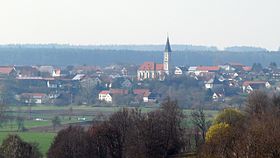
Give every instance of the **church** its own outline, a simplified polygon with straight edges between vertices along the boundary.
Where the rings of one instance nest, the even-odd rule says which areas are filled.
[[[167,41],[165,46],[165,50],[163,56],[163,63],[148,62],[144,62],[139,68],[137,72],[137,79],[140,80],[140,81],[149,79],[150,80],[164,80],[166,75],[170,75],[171,71],[171,52],[172,52],[169,40],[169,37],[167,37]]]

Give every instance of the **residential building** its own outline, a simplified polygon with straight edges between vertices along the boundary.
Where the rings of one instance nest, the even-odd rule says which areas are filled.
[[[103,90],[105,91],[101,91],[99,94],[99,99],[100,101],[104,101],[108,103],[112,103],[112,97],[110,93],[110,91],[109,91]]]

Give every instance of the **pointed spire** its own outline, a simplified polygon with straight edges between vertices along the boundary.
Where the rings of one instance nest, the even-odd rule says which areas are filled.
[[[169,36],[167,36],[167,40],[165,48],[165,52],[172,52],[169,40]]]

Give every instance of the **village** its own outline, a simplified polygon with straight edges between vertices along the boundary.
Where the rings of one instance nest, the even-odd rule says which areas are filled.
[[[280,70],[275,62],[265,67],[258,63],[253,64],[252,66],[244,65],[240,63],[227,63],[211,66],[202,65],[180,66],[171,62],[172,54],[169,38],[168,37],[163,55],[163,63],[158,63],[150,61],[145,62],[141,65],[129,64],[113,64],[109,66],[103,66],[75,65],[62,67],[54,66],[0,66],[2,104],[25,104],[68,105],[72,104],[81,105],[116,106],[125,106],[156,105],[166,97],[178,100],[180,105],[190,104],[186,107],[191,107],[192,102],[223,103],[238,102],[236,98],[245,96],[255,90],[271,90],[271,92],[280,91]]]

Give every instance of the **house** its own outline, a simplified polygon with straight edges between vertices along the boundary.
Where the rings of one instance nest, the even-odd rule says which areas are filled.
[[[27,104],[42,104],[46,102],[48,98],[47,94],[43,93],[22,93],[20,96],[21,101]]]
[[[144,102],[149,102],[149,96],[151,93],[149,89],[134,89],[133,92],[134,96],[135,94],[137,99],[138,97],[140,101],[140,99]]]
[[[245,81],[243,84],[242,88],[244,93],[251,93],[252,91],[261,89],[270,88],[271,86],[269,82],[265,81]]]
[[[212,100],[215,102],[223,102],[224,100],[225,95],[225,91],[223,87],[218,87],[220,88],[216,88],[212,89],[213,95],[212,96]]]
[[[104,90],[105,91],[101,91],[99,94],[99,99],[100,101],[104,101],[108,103],[112,103],[112,94],[111,96],[110,91]]]
[[[188,70],[188,68],[186,67],[181,67],[183,66],[179,67],[175,67],[175,69],[174,74],[180,76],[178,75],[182,75],[185,74]]]
[[[163,64],[158,64],[154,62],[144,62],[137,71],[137,79],[140,80],[140,81],[149,79],[152,80],[158,79],[159,80],[164,80],[165,72],[164,74]]]
[[[3,76],[16,76],[16,71],[15,67],[11,66],[0,66],[0,75]]]

